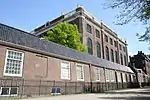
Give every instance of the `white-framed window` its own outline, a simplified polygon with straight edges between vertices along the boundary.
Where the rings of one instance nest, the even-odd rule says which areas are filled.
[[[100,81],[100,71],[97,67],[95,70],[96,76],[96,81]]]
[[[130,74],[131,78],[131,82],[134,82],[133,76],[134,75]]]
[[[64,61],[62,61],[61,64],[61,79],[71,80],[70,79],[70,62]]]
[[[0,92],[0,96],[17,96],[18,94],[18,87],[1,87]]]
[[[109,78],[110,80],[109,75],[109,70],[107,69],[105,69],[105,72],[106,82],[109,82]]]
[[[118,82],[121,82],[121,73],[119,72],[117,72],[117,76]]]
[[[6,54],[5,63],[3,75],[6,76],[16,76],[21,77],[22,76],[23,62],[24,57],[24,53],[13,50],[8,50],[7,48]]]
[[[84,68],[82,64],[76,64],[76,68],[77,76],[77,80],[82,81],[84,81]]]
[[[125,73],[122,73],[123,81],[124,82],[126,82],[126,77]]]
[[[110,81],[113,82],[115,81],[115,72],[112,70],[111,69],[109,73],[110,75]]]

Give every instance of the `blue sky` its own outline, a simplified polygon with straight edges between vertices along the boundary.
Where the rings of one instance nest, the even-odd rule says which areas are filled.
[[[36,27],[54,18],[58,17],[61,13],[62,12],[66,13],[67,12],[74,9],[77,5],[78,4],[79,4],[85,7],[84,8],[98,19],[101,20],[113,30],[121,37],[126,39],[128,43],[128,47],[129,55],[131,55],[136,54],[138,50],[145,52],[145,53],[149,53],[150,52],[148,49],[148,45],[147,43],[139,42],[136,36],[136,33],[140,33],[144,32],[144,28],[141,23],[135,22],[137,23],[131,22],[127,25],[119,26],[115,25],[114,23],[116,20],[115,16],[119,13],[119,10],[118,9],[114,10],[110,9],[104,9],[104,6],[102,6],[106,0],[92,0],[94,1],[88,0],[1,0],[0,5],[0,23],[1,23],[15,27],[26,31],[30,31],[34,29]]]

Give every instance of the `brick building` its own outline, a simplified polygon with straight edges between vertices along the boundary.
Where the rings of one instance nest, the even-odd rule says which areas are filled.
[[[140,69],[146,74],[149,76],[150,76],[150,55],[147,55],[145,54],[141,51],[139,51],[137,55],[135,55],[132,57],[130,57],[130,66],[132,66],[138,69]]]
[[[93,16],[89,13],[82,7],[79,7],[74,10],[66,14],[63,14],[57,18],[53,20],[49,21],[45,24],[35,29],[32,33],[40,37],[42,37],[46,32],[54,27],[60,22],[66,21],[72,24],[76,24],[78,27],[79,32],[81,33],[82,39],[82,43],[86,45],[88,49],[88,53],[97,57],[105,59],[110,61],[113,62],[124,65],[127,65],[128,61],[128,57],[127,44],[125,40],[119,38],[118,35],[109,28],[101,21],[99,21]]]
[[[4,25],[5,24],[0,24],[0,88],[0,96],[11,96],[34,95],[48,95],[55,90],[56,86],[58,88],[57,92],[61,92],[62,94],[75,93],[79,93],[89,90],[90,85],[90,90],[99,91],[104,91],[112,89],[125,88],[129,87],[127,83],[134,82],[134,73],[129,67],[111,62],[94,56],[82,53],[55,43],[41,39],[34,35],[12,27]]]

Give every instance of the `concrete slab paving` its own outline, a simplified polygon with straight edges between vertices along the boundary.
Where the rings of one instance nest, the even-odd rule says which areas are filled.
[[[70,95],[55,96],[47,97],[30,98],[24,99],[20,99],[23,100],[150,100],[150,88],[141,88],[137,89],[131,89],[117,90],[109,91],[105,93],[88,94],[84,94]]]

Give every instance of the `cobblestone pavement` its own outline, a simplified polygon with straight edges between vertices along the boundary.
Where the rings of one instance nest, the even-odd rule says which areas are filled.
[[[150,88],[142,88],[138,89],[133,89],[117,90],[111,91],[104,93],[90,94],[86,94],[70,95],[57,96],[47,97],[40,97],[36,98],[20,99],[23,100],[150,100]]]

